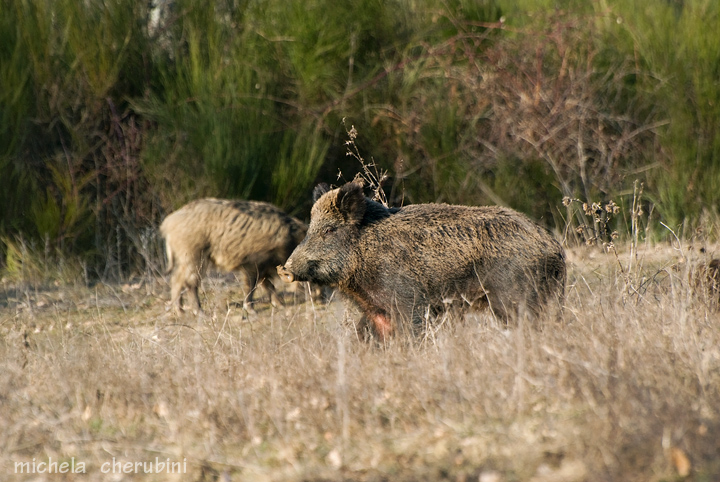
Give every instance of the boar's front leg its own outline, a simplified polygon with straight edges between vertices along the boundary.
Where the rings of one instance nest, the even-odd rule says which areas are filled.
[[[280,295],[277,291],[268,273],[261,281],[262,285],[268,293],[270,298],[270,302],[272,306],[276,308],[284,306],[284,302]]]
[[[380,342],[384,342],[388,341],[395,331],[394,326],[394,322],[389,314],[377,306],[365,296],[359,289],[354,289],[352,297],[364,314],[364,319],[361,325],[369,324],[374,334],[378,338]]]
[[[390,318],[386,313],[382,312],[375,312],[367,315],[373,325],[376,334],[381,342],[387,341],[394,331],[394,327]]]

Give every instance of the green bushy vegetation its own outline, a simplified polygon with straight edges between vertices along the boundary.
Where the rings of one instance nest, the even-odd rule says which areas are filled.
[[[645,210],[683,236],[716,224],[720,189],[720,9],[717,1],[654,2],[647,0],[542,1],[462,0],[335,2],[324,0],[272,0],[260,3],[238,0],[151,2],[143,0],[0,0],[0,235],[4,267],[20,245],[37,246],[39,260],[46,253],[77,257],[93,278],[121,277],[148,267],[148,233],[169,211],[200,195],[268,200],[299,216],[307,217],[313,183],[334,181],[339,169],[346,180],[362,168],[345,152],[346,126],[355,125],[362,155],[390,173],[390,202],[502,203],[523,210],[553,229],[566,227],[561,198],[631,203],[635,180],[644,182]]]

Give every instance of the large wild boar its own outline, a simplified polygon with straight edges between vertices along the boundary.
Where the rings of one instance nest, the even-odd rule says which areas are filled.
[[[165,240],[168,265],[168,272],[172,271],[171,284],[171,306],[178,311],[182,311],[181,296],[185,289],[191,309],[196,312],[200,311],[198,292],[202,274],[209,259],[219,269],[227,271],[242,271],[245,275],[245,296],[244,308],[250,310],[255,287],[258,282],[270,293],[272,304],[281,303],[270,278],[275,274],[275,266],[285,261],[293,250],[304,238],[307,228],[305,224],[274,206],[263,202],[206,198],[191,202],[166,217],[159,228]]]
[[[547,302],[562,303],[566,272],[564,250],[548,232],[520,213],[504,207],[476,207],[441,204],[421,204],[389,209],[365,197],[360,183],[351,182],[333,190],[322,184],[315,188],[311,219],[306,238],[293,252],[283,267],[278,265],[278,272],[285,281],[311,281],[336,287],[357,304],[381,341],[391,334],[400,320],[421,321],[426,313],[439,314],[452,299],[466,305],[489,306],[496,315],[505,320],[524,308],[531,314],[537,314]]]

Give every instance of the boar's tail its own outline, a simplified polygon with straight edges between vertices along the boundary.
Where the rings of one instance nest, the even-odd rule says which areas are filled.
[[[166,242],[165,244],[166,250],[166,261],[167,259],[165,274],[166,275],[170,274],[173,270],[174,266],[174,258],[170,244]]]

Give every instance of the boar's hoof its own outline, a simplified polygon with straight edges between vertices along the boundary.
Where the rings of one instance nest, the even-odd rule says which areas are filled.
[[[246,313],[248,315],[257,315],[257,311],[254,308],[252,303],[244,302],[243,305],[243,309]]]
[[[280,278],[284,281],[288,283],[293,283],[291,282],[295,281],[295,277],[293,273],[292,273],[283,266],[278,265],[280,266],[277,266],[277,271]]]

